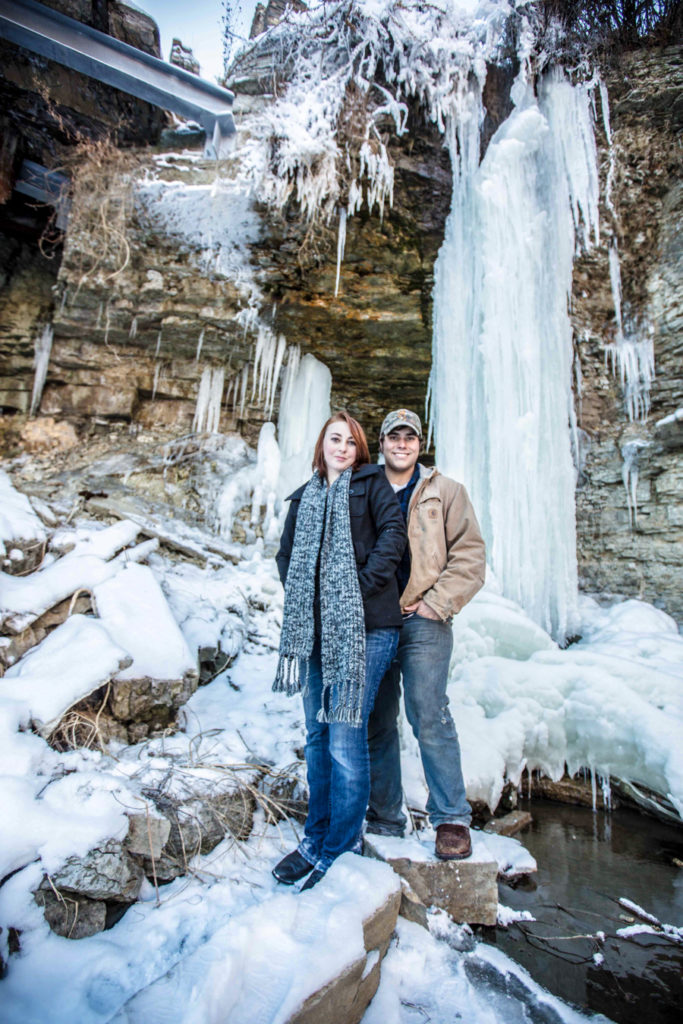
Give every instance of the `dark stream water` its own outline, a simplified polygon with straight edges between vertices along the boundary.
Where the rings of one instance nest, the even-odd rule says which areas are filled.
[[[536,920],[510,925],[508,929],[483,929],[482,938],[495,944],[527,969],[535,980],[560,997],[582,1009],[602,1013],[620,1024],[668,1024],[683,1021],[683,945],[662,934],[640,934],[629,939],[616,933],[640,920],[617,902],[626,897],[667,925],[683,926],[683,870],[673,860],[683,861],[683,831],[621,808],[610,814],[543,801],[522,804],[534,817],[534,823],[518,836],[538,862],[537,879],[514,888],[500,886],[500,902],[517,910],[529,910]],[[604,943],[594,937],[604,931]],[[593,958],[596,953],[603,957],[601,964]]]

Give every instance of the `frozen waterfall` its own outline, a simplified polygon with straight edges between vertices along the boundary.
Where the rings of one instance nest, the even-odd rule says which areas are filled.
[[[431,411],[439,468],[467,484],[482,522],[490,564],[506,596],[519,603],[536,622],[561,640],[576,628],[577,600],[574,495],[575,476],[569,426],[573,419],[572,370],[572,331],[569,315],[573,259],[577,243],[587,246],[598,239],[598,175],[589,86],[573,84],[557,69],[544,78],[536,97],[523,69],[513,89],[514,110],[496,132],[480,164],[479,133],[484,114],[478,83],[463,98],[458,118],[449,133],[454,185],[452,207],[436,269]]]

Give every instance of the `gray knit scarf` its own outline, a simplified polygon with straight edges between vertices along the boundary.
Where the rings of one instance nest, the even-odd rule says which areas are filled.
[[[302,663],[311,658],[315,637],[314,605],[318,556],[321,630],[322,705],[317,717],[322,722],[341,722],[361,726],[365,673],[365,633],[364,610],[359,584],[349,518],[349,488],[352,470],[348,468],[328,488],[325,480],[316,471],[304,490],[299,507],[292,551],[287,574],[278,666],[273,690],[291,695],[300,691]]]

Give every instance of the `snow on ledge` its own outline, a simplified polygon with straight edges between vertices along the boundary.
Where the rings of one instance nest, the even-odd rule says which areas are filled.
[[[473,829],[471,833],[472,845],[472,855],[467,859],[467,863],[488,863],[496,861],[500,876],[509,877],[532,873],[538,869],[535,860],[519,840]],[[375,850],[386,860],[406,859],[418,863],[443,863],[434,852],[435,833],[431,830],[425,830],[420,833],[414,833],[404,838],[371,834],[369,837]]]
[[[81,615],[73,615],[58,627],[15,665],[9,668],[0,682],[0,706],[8,707],[7,702],[16,702],[14,715],[17,725],[27,726],[31,722],[36,722],[42,735],[48,735],[68,708],[94,691],[130,660],[126,651],[113,642],[108,632],[98,620]]]
[[[340,856],[317,887],[303,893],[291,891],[279,893],[233,918],[194,953],[126,1003],[110,1024],[143,1024],[182,1019],[183,1024],[212,1024],[229,1020],[231,1024],[284,1024],[306,999],[366,955],[363,936],[363,923],[401,888],[398,877],[386,864],[349,853]],[[178,1014],[179,1005],[186,1006],[181,1018]]]

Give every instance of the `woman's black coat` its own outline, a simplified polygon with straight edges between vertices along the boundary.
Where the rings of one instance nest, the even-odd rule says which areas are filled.
[[[407,542],[406,529],[399,503],[382,467],[368,463],[352,473],[349,491],[350,522],[361,593],[364,605],[366,629],[400,627],[402,623],[398,586],[395,574]],[[281,580],[285,585],[293,543],[299,504],[305,488],[305,484],[289,496],[290,504],[276,560]]]

